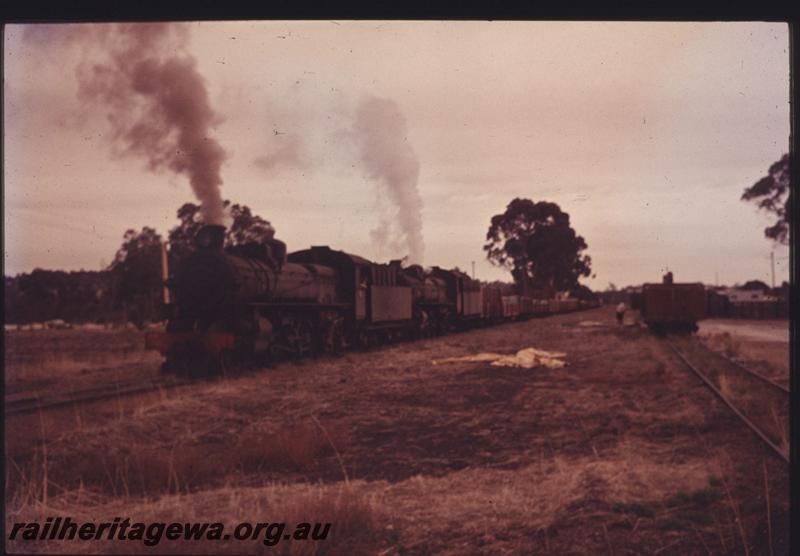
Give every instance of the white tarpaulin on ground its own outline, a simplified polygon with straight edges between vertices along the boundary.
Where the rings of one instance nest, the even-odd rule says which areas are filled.
[[[506,355],[494,353],[482,353],[474,355],[441,359],[432,361],[435,365],[439,364],[461,362],[491,362],[491,366],[499,366],[525,368],[534,368],[540,366],[544,366],[552,369],[561,368],[566,366],[566,362],[562,360],[567,355],[562,352],[550,352],[531,347],[519,351],[513,355]]]
[[[580,321],[577,326],[586,327],[590,327],[603,326],[603,323],[596,321],[591,320],[588,320],[584,321]]]

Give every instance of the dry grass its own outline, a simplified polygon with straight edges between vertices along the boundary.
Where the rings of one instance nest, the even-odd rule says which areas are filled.
[[[143,332],[127,330],[43,330],[11,332],[5,334],[5,383],[7,392],[32,388],[45,388],[74,387],[81,382],[91,382],[105,376],[113,380],[130,377],[133,372],[142,373],[147,369],[152,373],[161,361],[159,353],[144,350]]]
[[[232,438],[229,446],[216,446],[211,452],[207,445],[176,446],[160,450],[151,445],[131,445],[129,441],[108,442],[107,436],[117,429],[110,427],[82,431],[82,435],[92,437],[92,442],[65,454],[56,447],[55,461],[47,458],[47,449],[38,450],[22,465],[7,456],[6,478],[7,525],[22,521],[43,520],[52,515],[68,515],[86,520],[109,521],[116,515],[125,515],[142,522],[165,521],[222,521],[231,529],[237,522],[282,521],[290,528],[300,522],[327,522],[333,524],[331,539],[324,542],[284,543],[271,552],[279,554],[320,554],[357,553],[359,543],[370,546],[379,531],[377,509],[349,481],[336,488],[318,485],[272,485],[267,488],[239,489],[227,485],[231,479],[243,474],[260,474],[276,470],[301,470],[321,458],[346,448],[348,437],[340,427],[319,425],[312,422],[268,432],[258,425]],[[226,544],[194,542],[163,542],[148,553],[261,553],[265,547],[257,541]],[[143,547],[139,543],[99,542],[80,546],[81,552],[87,549],[101,553],[138,552]],[[70,552],[80,545],[58,543],[25,543],[24,549]],[[355,547],[356,552],[344,551],[343,547]]]
[[[737,360],[756,371],[788,386],[790,370],[789,351],[789,342],[784,342],[759,340],[744,336],[736,336],[724,331],[724,333],[709,334],[703,337],[705,344],[711,349]]]
[[[512,471],[468,469],[439,478],[418,476],[390,486],[384,492],[384,499],[394,508],[392,513],[401,528],[417,531],[421,539],[448,538],[453,529],[460,529],[459,539],[452,544],[437,546],[435,552],[446,554],[470,553],[470,540],[493,537],[500,530],[505,540],[494,545],[495,552],[519,553],[529,551],[531,537],[563,526],[566,522],[604,519],[609,522],[619,519],[620,508],[629,508],[634,516],[666,522],[674,511],[661,503],[684,493],[706,492],[712,477],[712,462],[697,460],[676,464],[661,455],[659,446],[635,440],[623,440],[615,449],[607,451],[601,458],[589,457],[568,458],[559,456],[541,459],[538,463]],[[408,549],[419,549],[413,539],[406,539]],[[701,496],[694,494],[701,504]],[[695,501],[690,494],[689,502]]]
[[[703,463],[671,464],[663,458],[647,457],[652,447],[626,441],[602,460],[582,458],[570,459],[558,457],[514,471],[485,472],[479,469],[470,469],[439,478],[417,476],[393,485],[355,482],[347,486],[279,485],[250,489],[224,488],[187,495],[166,495],[152,502],[139,502],[124,496],[105,497],[83,491],[62,493],[52,498],[47,507],[40,502],[9,507],[8,523],[41,519],[48,515],[73,515],[87,519],[107,519],[122,512],[140,521],[183,521],[224,520],[228,527],[240,521],[331,522],[334,533],[330,543],[289,543],[278,546],[278,554],[358,554],[360,545],[365,551],[394,529],[391,523],[412,528],[418,534],[404,539],[409,548],[420,548],[416,543],[446,534],[454,528],[469,538],[480,538],[506,528],[509,523],[525,523],[525,528],[545,531],[562,520],[574,517],[574,511],[588,501],[599,498],[609,501],[607,513],[611,520],[620,510],[647,518],[661,519],[669,525],[670,511],[648,510],[657,506],[659,500],[674,498],[680,492],[701,492],[710,480],[709,468]],[[220,545],[211,543],[175,543],[163,541],[153,553],[258,553],[264,549],[258,542]],[[91,547],[102,553],[135,552],[139,546],[101,541]],[[509,549],[524,546],[526,540],[512,536],[502,546]],[[463,553],[469,546],[455,544],[443,553]],[[48,551],[64,547],[52,544],[41,549]]]
[[[736,398],[736,393],[734,389],[730,380],[726,374],[720,374],[717,381],[718,383],[719,390],[724,397],[730,400]]]
[[[349,441],[347,432],[340,427],[327,427],[323,430],[313,424],[303,423],[272,432],[253,430],[239,436],[230,460],[233,467],[240,466],[244,472],[254,472],[272,469],[291,467],[303,469],[319,458],[334,454],[336,450],[346,449]]]
[[[386,517],[382,510],[383,505],[374,495],[364,494],[364,484],[357,482],[347,485],[275,484],[245,489],[225,487],[191,495],[170,495],[151,500],[111,497],[77,500],[77,493],[66,493],[54,499],[48,504],[34,504],[19,508],[9,508],[6,523],[40,521],[54,515],[71,515],[74,521],[110,522],[116,516],[129,516],[132,522],[154,523],[221,522],[229,534],[238,523],[286,523],[286,532],[291,533],[299,523],[331,523],[329,537],[323,541],[282,541],[269,549],[269,553],[293,555],[338,554],[372,554],[386,535]],[[130,553],[179,554],[259,554],[267,550],[263,531],[256,540],[221,542],[205,540],[193,541],[171,541],[164,538],[155,547],[144,547],[140,541],[94,541],[90,543],[46,541],[8,543],[8,549],[42,552],[83,552],[105,554]]]
[[[735,358],[739,356],[742,346],[741,341],[735,338],[727,332],[711,334],[706,337],[706,342],[709,347],[714,350],[723,353],[730,358]]]
[[[776,408],[774,399],[766,395],[763,389],[748,387],[747,383],[723,373],[717,377],[717,384],[722,395],[729,400],[750,419],[755,421],[756,425],[773,438],[785,454],[789,454],[789,421],[787,416],[781,417]]]
[[[789,424],[788,419],[781,419],[778,415],[774,407],[770,407],[770,413],[773,419],[774,428],[777,432],[778,437],[780,441],[780,446],[785,454],[789,454],[790,445],[789,434]]]
[[[84,431],[71,437],[82,437],[83,442],[75,443],[69,437],[52,447],[49,461],[44,450],[39,449],[23,462],[17,462],[13,456],[7,456],[7,498],[21,497],[29,501],[33,492],[54,495],[61,491],[81,487],[116,496],[151,496],[169,493],[191,492],[218,483],[231,473],[248,474],[281,471],[303,470],[321,458],[335,454],[335,450],[345,450],[348,443],[348,435],[342,427],[329,426],[323,431],[312,423],[302,423],[272,431],[251,427],[231,437],[223,437],[220,442],[204,443],[205,434],[184,436],[184,443],[144,443],[134,430],[127,429],[123,426]],[[199,438],[201,442],[192,444],[185,441]],[[122,438],[110,439],[118,430]]]

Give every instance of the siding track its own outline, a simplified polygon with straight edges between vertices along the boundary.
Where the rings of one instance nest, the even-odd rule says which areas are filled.
[[[760,374],[705,347],[693,338],[673,338],[665,340],[666,344],[690,370],[758,436],[771,451],[785,462],[789,464],[788,447],[789,389]]]

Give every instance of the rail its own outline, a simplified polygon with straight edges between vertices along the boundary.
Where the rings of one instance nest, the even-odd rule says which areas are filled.
[[[146,382],[138,381],[118,383],[72,391],[47,397],[19,393],[6,396],[4,403],[4,413],[6,417],[50,410],[75,405],[88,404],[113,398],[124,397],[165,389],[170,389],[195,382],[187,379],[164,378],[166,379]]]
[[[789,457],[787,453],[773,442],[760,428],[729,400],[712,382],[709,378],[687,359],[687,357],[673,344],[667,341],[669,347],[693,373],[699,377],[708,388],[712,390],[715,395],[736,414],[739,419],[747,425],[770,449],[774,453],[780,457],[785,463],[789,464]],[[767,378],[751,372],[749,374],[754,375],[761,379]],[[782,390],[788,393],[788,389],[780,389]],[[722,358],[731,362],[727,358]]]

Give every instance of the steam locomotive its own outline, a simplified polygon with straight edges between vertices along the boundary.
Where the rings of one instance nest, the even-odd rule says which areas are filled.
[[[230,372],[249,365],[271,365],[280,358],[322,354],[336,354],[345,349],[369,347],[398,340],[439,335],[461,328],[507,320],[574,310],[591,305],[574,300],[534,300],[523,296],[504,295],[500,288],[482,285],[462,272],[434,267],[428,272],[418,265],[403,268],[400,261],[381,264],[321,245],[287,254],[285,243],[274,239],[224,249],[225,227],[207,224],[196,234],[194,251],[180,262],[174,276],[166,281],[172,301],[166,331],[146,334],[146,347],[160,351],[165,357],[164,370],[192,375]]]

